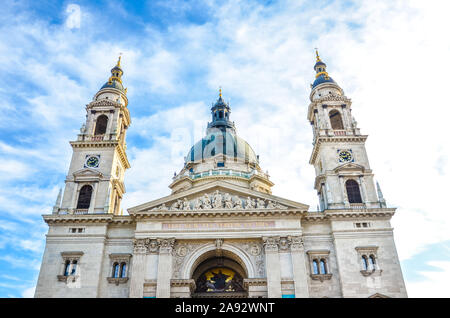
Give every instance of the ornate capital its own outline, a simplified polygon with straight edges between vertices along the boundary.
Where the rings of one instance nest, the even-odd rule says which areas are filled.
[[[149,241],[149,239],[136,239],[136,237],[133,241],[133,254],[146,254]]]
[[[299,251],[304,249],[304,247],[303,238],[300,236],[293,236],[288,238],[290,240],[291,246],[291,251]]]
[[[162,253],[169,254],[172,252],[174,244],[175,244],[175,240],[174,238],[170,238],[168,239],[159,239],[157,240],[159,245],[159,253],[162,254]]]
[[[280,237],[263,237],[263,245],[266,252],[278,252],[278,246],[280,242]]]

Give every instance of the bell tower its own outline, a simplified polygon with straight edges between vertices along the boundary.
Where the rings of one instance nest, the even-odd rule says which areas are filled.
[[[122,80],[123,71],[120,65],[121,61],[120,56],[117,63],[111,70],[111,75],[108,80],[95,95],[90,103],[86,105],[86,121],[82,125],[76,141],[70,141],[73,151],[71,163],[65,182],[65,187],[62,198],[60,193],[53,209],[53,214],[81,214],[100,213],[121,214],[120,205],[125,190],[124,181],[124,171],[130,167],[126,153],[126,132],[131,122],[128,108],[127,89],[123,87]]]
[[[362,135],[356,121],[351,113],[352,102],[344,93],[343,89],[330,77],[326,69],[326,65],[321,59],[316,49],[316,62],[313,68],[316,72],[315,81],[311,84],[310,103],[308,110],[308,118],[313,129],[313,150],[309,161],[315,168],[316,176],[314,186],[318,193],[321,211],[331,209],[368,208],[382,208],[386,207],[379,185],[375,188],[374,176],[370,167],[365,147],[367,135]]]

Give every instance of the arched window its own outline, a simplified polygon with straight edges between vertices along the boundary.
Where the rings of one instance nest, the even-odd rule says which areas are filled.
[[[331,126],[332,126],[332,129],[340,129],[340,130],[344,129],[344,127],[342,119],[340,114],[339,111],[335,110],[332,110],[329,114]]]
[[[77,264],[77,260],[73,260],[72,263],[72,267],[70,275],[71,273],[71,275],[75,275],[76,271]]]
[[[80,190],[77,206],[77,209],[87,209],[89,208],[92,194],[92,187],[89,185],[84,185]]]
[[[348,199],[349,203],[362,203],[362,200],[358,183],[354,180],[350,179],[351,180],[347,180],[345,184],[347,192]]]
[[[366,255],[363,255],[362,257],[363,269],[367,271],[368,269],[368,260]]]
[[[313,274],[319,274],[319,269],[318,262],[317,260],[313,260]]]
[[[375,257],[373,254],[369,256],[369,263],[372,269],[375,269],[376,268],[376,264]]]
[[[114,263],[113,267],[113,271],[112,276],[114,278],[118,278],[119,276],[119,265],[118,263]]]
[[[70,260],[68,260],[65,262],[64,275],[64,276],[68,276],[69,275],[70,265]]]
[[[96,125],[94,135],[102,135],[106,133],[107,125],[108,121],[108,117],[106,115],[102,115],[98,117],[96,121]]]
[[[320,270],[321,274],[327,274],[326,263],[327,262],[323,259],[321,259],[320,262]]]
[[[120,277],[123,278],[127,277],[126,276],[126,263],[122,262],[124,263],[121,263]]]

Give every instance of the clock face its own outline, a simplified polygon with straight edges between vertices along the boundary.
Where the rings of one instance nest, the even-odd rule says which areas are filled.
[[[99,165],[99,157],[95,156],[89,156],[86,161],[85,166],[91,168],[97,168]]]
[[[353,161],[353,158],[351,150],[342,150],[340,151],[339,152],[339,162],[349,162]]]

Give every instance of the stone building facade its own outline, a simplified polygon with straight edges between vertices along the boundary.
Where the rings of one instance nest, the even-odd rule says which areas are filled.
[[[317,53],[316,77],[311,90],[308,117],[314,132],[313,148],[310,163],[317,171],[314,185],[319,197],[320,207],[318,212],[308,212],[309,206],[272,195],[272,183],[259,165],[259,159],[249,145],[237,135],[234,122],[230,121],[231,108],[220,96],[211,109],[212,119],[207,127],[206,136],[192,147],[186,156],[184,166],[169,185],[172,191],[170,195],[129,209],[125,215],[121,212],[120,203],[125,192],[124,173],[130,167],[126,153],[126,132],[131,122],[120,62],[112,69],[110,78],[86,107],[87,116],[76,141],[71,142],[73,153],[64,191],[59,194],[52,214],[42,215],[49,228],[35,297],[275,297],[407,297],[390,221],[396,209],[387,207],[379,186],[375,184],[365,148],[366,135],[362,135],[351,113],[351,101],[326,71],[326,66]]]

